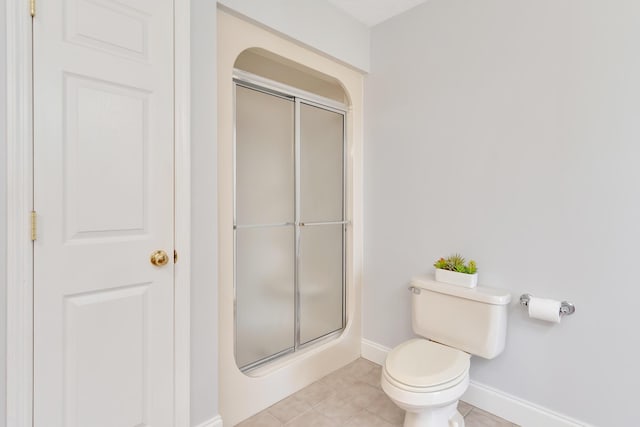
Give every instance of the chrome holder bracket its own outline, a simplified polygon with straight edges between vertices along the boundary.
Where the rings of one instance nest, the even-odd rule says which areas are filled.
[[[411,286],[408,288],[413,294],[417,294],[417,295],[421,294],[421,289],[417,287]]]

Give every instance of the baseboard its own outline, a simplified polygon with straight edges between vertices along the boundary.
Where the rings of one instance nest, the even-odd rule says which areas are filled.
[[[371,341],[362,338],[361,345],[361,357],[371,361],[379,365],[383,365],[387,354],[391,349]]]
[[[220,415],[218,415],[213,418],[202,423],[194,427],[223,427],[223,423],[222,419]]]
[[[508,394],[504,392],[476,382],[472,380],[468,389],[461,399],[467,403],[524,427],[593,427],[585,423],[555,412],[543,407]],[[382,365],[390,348],[362,338],[361,347],[361,356],[377,364]]]
[[[543,407],[516,397],[504,392],[474,381],[471,381],[469,388],[465,393],[462,398],[465,402],[517,424],[523,427],[536,427],[540,426],[551,427],[592,427],[584,422],[576,420]]]

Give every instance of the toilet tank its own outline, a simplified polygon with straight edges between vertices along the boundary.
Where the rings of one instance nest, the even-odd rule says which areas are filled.
[[[413,278],[410,284],[413,288],[412,299],[412,327],[416,334],[445,345],[488,359],[494,358],[503,351],[505,344],[507,321],[507,308],[512,296],[507,291],[480,286],[469,288],[435,281],[431,276]]]

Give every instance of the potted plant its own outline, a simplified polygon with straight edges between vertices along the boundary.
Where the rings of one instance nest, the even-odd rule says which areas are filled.
[[[436,267],[435,277],[436,281],[472,288],[477,286],[477,266],[475,261],[471,260],[467,263],[464,257],[458,254],[454,254],[446,258],[440,258],[434,263],[434,267]]]

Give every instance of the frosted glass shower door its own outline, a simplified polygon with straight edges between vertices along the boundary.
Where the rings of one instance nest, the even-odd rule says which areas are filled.
[[[236,85],[236,131],[235,218],[236,324],[236,361],[239,367],[246,368],[280,353],[294,350],[295,344],[295,225],[294,118],[295,103],[292,99]]]
[[[344,210],[344,114],[312,105],[300,103],[299,123],[300,131],[299,191],[300,203],[300,217],[298,275],[299,309],[299,344],[304,344],[343,328],[344,324]]]
[[[258,86],[255,82],[235,79],[235,204],[234,219],[235,253],[235,352],[237,364],[244,372],[344,328],[345,322],[345,182],[345,112],[308,99],[286,95],[286,87]]]

